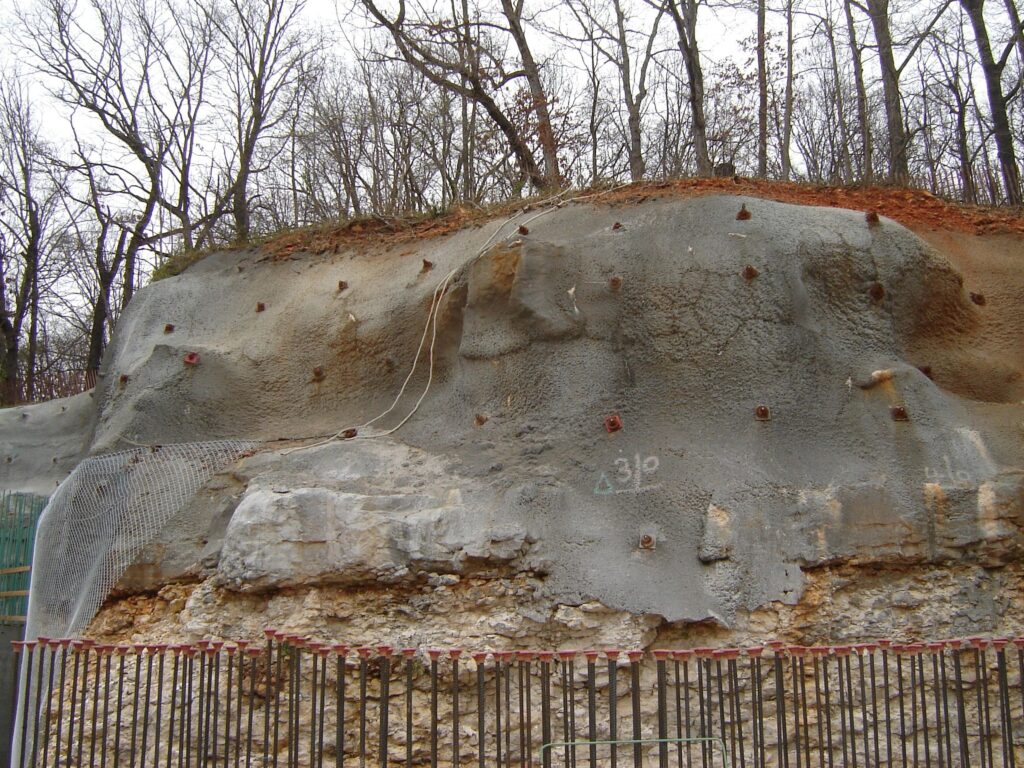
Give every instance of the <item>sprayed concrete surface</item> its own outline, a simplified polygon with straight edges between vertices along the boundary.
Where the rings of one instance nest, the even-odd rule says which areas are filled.
[[[48,497],[76,466],[87,450],[95,416],[94,393],[88,392],[75,396],[32,405],[0,409],[0,489]]]
[[[927,232],[936,250],[890,219],[871,226],[861,212],[793,206],[751,198],[719,196],[627,206],[569,205],[526,225],[491,223],[434,241],[348,252],[275,258],[261,250],[222,252],[140,292],[122,318],[104,367],[90,449],[93,453],[143,444],[235,437],[268,440],[267,450],[218,477],[147,549],[121,585],[128,591],[157,589],[175,579],[202,580],[200,594],[262,602],[300,590],[404,590],[468,579],[531,580],[529,602],[727,626],[770,605],[799,605],[816,570],[838,567],[1001,570],[1020,558],[1024,504],[1024,323],[1020,240]],[[353,439],[285,454],[304,441],[366,422],[392,404],[420,345],[433,291],[448,272],[455,271],[439,311],[432,385],[416,415],[395,435],[363,439],[400,422],[424,389],[428,367],[425,353],[396,410]],[[606,431],[605,418],[619,416],[622,429]],[[752,218],[736,220],[742,203]]]

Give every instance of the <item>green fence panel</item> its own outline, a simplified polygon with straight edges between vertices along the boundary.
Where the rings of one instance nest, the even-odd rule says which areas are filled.
[[[26,614],[35,534],[39,518],[47,502],[46,497],[14,492],[0,492],[0,624],[24,624]]]

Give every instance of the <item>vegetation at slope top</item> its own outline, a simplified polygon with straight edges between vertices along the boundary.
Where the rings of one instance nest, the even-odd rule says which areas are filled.
[[[736,194],[801,205],[835,207],[876,212],[914,230],[942,229],[974,234],[1024,234],[1024,216],[1019,209],[969,206],[944,200],[920,189],[877,186],[834,187],[730,177],[726,178],[702,178],[640,183],[607,189],[565,194],[566,199],[580,198],[585,202],[616,207],[640,204],[649,200],[693,197],[712,194]],[[499,218],[511,216],[523,208],[539,209],[548,198],[519,200],[484,208],[458,207],[438,216],[401,218],[372,217],[288,231],[270,236],[260,245],[273,259],[287,259],[300,252],[318,254],[330,253],[361,244],[390,245],[446,235]]]

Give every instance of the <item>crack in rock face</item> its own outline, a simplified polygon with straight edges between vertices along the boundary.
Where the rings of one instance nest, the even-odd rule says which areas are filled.
[[[240,437],[269,440],[322,434],[365,421],[390,406],[415,357],[435,287],[455,269],[437,316],[432,385],[415,417],[391,438],[350,440],[286,455],[270,450],[241,462],[228,482],[182,514],[147,551],[123,586],[142,590],[182,576],[208,576],[229,592],[263,594],[279,589],[412,584],[440,576],[508,578],[522,572],[540,576],[544,598],[572,605],[595,600],[612,610],[726,624],[767,604],[800,602],[810,569],[846,564],[888,567],[966,562],[996,568],[1019,558],[1022,550],[1024,385],[1018,359],[986,353],[995,343],[1024,350],[1024,333],[1016,320],[992,332],[993,301],[978,306],[953,264],[906,229],[887,220],[869,227],[862,212],[801,207],[750,198],[707,197],[646,203],[631,209],[566,206],[476,255],[498,223],[404,250],[309,256],[307,263],[262,261],[256,252],[217,253],[180,275],[141,290],[121,320],[107,360],[92,451],[109,449],[123,435],[141,443]],[[427,383],[426,351],[403,398],[375,427],[390,428],[407,413]],[[199,365],[181,366],[185,349],[199,353]],[[753,216],[735,219],[741,201]],[[604,428],[613,413],[622,429]]]

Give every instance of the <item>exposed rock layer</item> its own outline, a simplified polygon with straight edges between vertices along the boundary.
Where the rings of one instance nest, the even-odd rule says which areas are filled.
[[[353,439],[288,454],[270,449],[217,479],[150,547],[121,587],[149,591],[176,579],[204,580],[195,592],[180,627],[186,634],[227,632],[232,601],[254,616],[240,631],[366,595],[366,610],[406,604],[427,584],[421,616],[445,615],[422,631],[472,633],[466,622],[500,622],[500,605],[516,616],[500,637],[522,639],[533,631],[571,642],[573,615],[596,642],[645,644],[684,625],[732,627],[730,640],[762,632],[810,632],[817,639],[904,629],[916,635],[925,614],[951,633],[981,622],[995,631],[1012,628],[1002,588],[1014,590],[1023,512],[1024,285],[1003,251],[966,236],[930,235],[963,269],[890,220],[872,227],[859,212],[804,208],[745,198],[647,202],[636,208],[570,207],[529,223],[529,234],[500,235],[476,258],[498,223],[412,248],[271,260],[258,251],[217,253],[181,275],[141,290],[124,317],[107,361],[92,451],[121,447],[121,438],[146,443],[237,437],[296,440],[363,423],[392,404],[419,346],[435,287],[453,273],[437,319],[432,385],[415,417],[394,436],[363,440],[407,414],[427,382],[425,354],[395,411]],[[913,596],[923,578],[943,579],[966,613],[934,616]],[[815,593],[823,582],[860,595],[843,610]],[[867,575],[878,569],[906,585],[875,585]],[[501,592],[524,578],[532,585],[526,594]],[[904,592],[916,607],[906,612],[890,602]],[[624,427],[609,433],[604,420],[615,413]],[[379,630],[398,634],[398,623],[383,619]],[[465,583],[479,584],[480,596],[467,597]],[[606,634],[619,621],[630,637]],[[184,365],[187,352],[199,353],[199,365]],[[736,221],[741,202],[754,216]],[[798,611],[816,604],[818,619]]]

